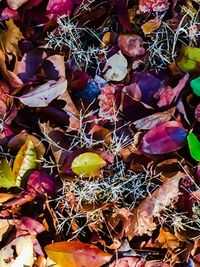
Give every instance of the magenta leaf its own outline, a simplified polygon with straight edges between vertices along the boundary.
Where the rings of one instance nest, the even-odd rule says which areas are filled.
[[[176,151],[181,148],[184,144],[187,136],[187,130],[183,128],[182,124],[180,122],[174,121],[168,121],[170,122],[165,122],[152,128],[143,136],[142,141],[140,146],[140,150],[144,153],[151,154],[165,154]]]

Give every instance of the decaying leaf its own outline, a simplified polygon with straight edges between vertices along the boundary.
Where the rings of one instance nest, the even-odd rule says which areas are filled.
[[[16,184],[19,186],[24,175],[27,171],[33,169],[37,166],[37,162],[36,161],[37,157],[35,149],[32,141],[30,137],[28,136],[25,143],[21,148],[16,156],[13,167],[13,172],[16,179]]]
[[[58,81],[54,81],[54,80],[46,82],[46,83],[37,87],[36,87],[30,92],[20,97],[17,98],[21,99],[19,100],[30,107],[44,107],[48,106],[49,103],[60,95],[64,93],[67,88],[67,80],[62,78]]]
[[[25,236],[22,236],[15,239],[10,243],[6,246],[1,249],[0,254],[0,266],[3,267],[15,267],[32,266],[34,262],[34,254],[33,247],[34,239],[29,235]]]
[[[126,235],[130,240],[135,236],[141,236],[144,234],[151,235],[153,231],[157,228],[157,225],[155,219],[160,216],[160,214],[166,207],[170,206],[173,202],[178,200],[179,190],[179,182],[181,178],[186,174],[178,172],[174,177],[170,178],[164,182],[162,186],[157,188],[153,193],[144,200],[141,203],[134,211],[132,216],[129,217],[130,223],[126,229]]]
[[[45,250],[50,259],[51,259],[55,262],[61,267],[80,267],[84,266],[91,267],[99,267],[108,262],[109,262],[112,256],[109,254],[102,251],[98,248],[92,245],[83,243],[79,241],[71,241],[67,242],[59,242],[48,245],[45,248]]]
[[[12,53],[15,55],[17,54],[18,50],[18,43],[23,37],[23,36],[20,30],[14,23],[12,19],[9,19],[6,23],[7,30],[0,30],[0,47],[4,52],[8,53]]]
[[[143,55],[145,52],[145,50],[143,46],[143,40],[140,36],[133,34],[121,34],[118,38],[118,45],[123,53],[128,56],[130,57],[134,57]]]
[[[100,168],[101,168],[106,165],[106,161],[101,157],[98,154],[90,152],[86,152],[86,153],[81,154],[73,160],[71,168],[74,173],[80,176],[87,177],[93,176],[99,172]]]
[[[123,55],[120,49],[118,52],[109,58],[108,59],[104,67],[103,71],[104,75],[103,75],[106,80],[109,81],[122,81],[126,76],[128,72],[127,65],[128,67],[128,63],[127,60]]]

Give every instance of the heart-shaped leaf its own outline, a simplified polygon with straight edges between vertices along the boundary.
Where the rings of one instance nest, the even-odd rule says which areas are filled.
[[[78,175],[88,177],[97,174],[101,167],[105,166],[106,165],[106,161],[101,157],[98,154],[90,152],[86,152],[81,154],[74,159],[71,166],[73,172]]]
[[[85,266],[90,267],[99,267],[110,261],[110,260],[112,256],[109,254],[100,250],[99,248],[93,245],[83,243],[79,241],[70,241],[72,242],[62,241],[64,242],[59,242],[48,245],[44,248],[49,258],[53,260],[57,264],[61,267],[81,267]]]

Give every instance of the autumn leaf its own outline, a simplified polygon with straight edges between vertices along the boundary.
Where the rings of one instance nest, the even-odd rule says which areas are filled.
[[[16,10],[22,5],[28,1],[29,0],[6,0],[6,1],[8,5],[12,10]]]
[[[187,72],[198,71],[200,70],[199,66],[200,58],[200,48],[196,47],[183,46],[180,51],[180,53],[178,57],[177,58],[176,62],[178,66],[183,72]]]
[[[34,88],[32,91],[20,97],[18,97],[20,101],[29,106],[30,107],[44,107],[48,106],[49,103],[60,95],[64,93],[67,88],[67,80],[62,78],[58,81],[54,81],[54,80],[49,81],[44,84]]]
[[[159,28],[162,22],[162,20],[157,18],[155,19],[153,19],[146,22],[141,26],[141,28],[143,31],[145,35],[151,34],[153,31]]]
[[[13,172],[16,179],[16,183],[19,187],[21,183],[21,180],[26,172],[29,170],[34,169],[37,165],[37,161],[36,163],[37,157],[36,152],[32,141],[30,137],[28,136],[25,143],[21,148],[16,156],[13,167]]]
[[[106,165],[106,161],[101,157],[98,154],[90,152],[86,152],[81,154],[73,160],[71,168],[74,173],[80,176],[88,177],[97,174],[100,169],[101,168]]]
[[[118,38],[118,45],[123,53],[126,55],[130,57],[134,57],[143,55],[145,52],[145,50],[143,46],[143,40],[140,36],[133,34],[120,34]]]
[[[6,159],[2,159],[4,160],[1,160],[0,165],[0,187],[8,188],[12,187],[17,186],[15,177],[13,173],[10,165]]]
[[[15,55],[17,55],[18,51],[18,43],[21,39],[22,41],[23,36],[20,30],[14,23],[12,19],[10,19],[4,23],[6,23],[7,30],[1,30],[0,28],[0,47],[3,51],[7,53],[11,53]]]
[[[49,258],[56,262],[61,267],[80,267],[84,266],[91,267],[99,267],[108,262],[109,262],[112,256],[109,254],[100,250],[99,248],[93,245],[83,243],[79,241],[62,241],[64,242],[59,242],[48,245],[44,248]]]
[[[191,156],[193,156],[191,157],[197,161],[200,161],[200,143],[198,139],[195,134],[191,132],[187,137],[188,144]]]
[[[128,72],[127,65],[128,67],[128,63],[126,58],[125,58],[120,50],[115,54],[109,58],[108,59],[106,63],[102,72],[104,73],[103,75],[106,80],[109,81],[122,81],[126,76]]]

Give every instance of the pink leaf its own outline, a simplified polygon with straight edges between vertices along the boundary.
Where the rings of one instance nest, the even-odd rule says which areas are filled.
[[[176,151],[182,147],[183,146],[186,139],[187,134],[187,130],[183,128],[182,124],[180,122],[174,121],[168,121],[170,122],[165,122],[152,128],[143,136],[142,141],[140,146],[140,150],[144,153],[151,154],[165,154]]]
[[[49,19],[56,18],[59,16],[71,14],[74,5],[74,1],[72,0],[49,0],[47,7],[47,10],[46,8],[48,15]]]

